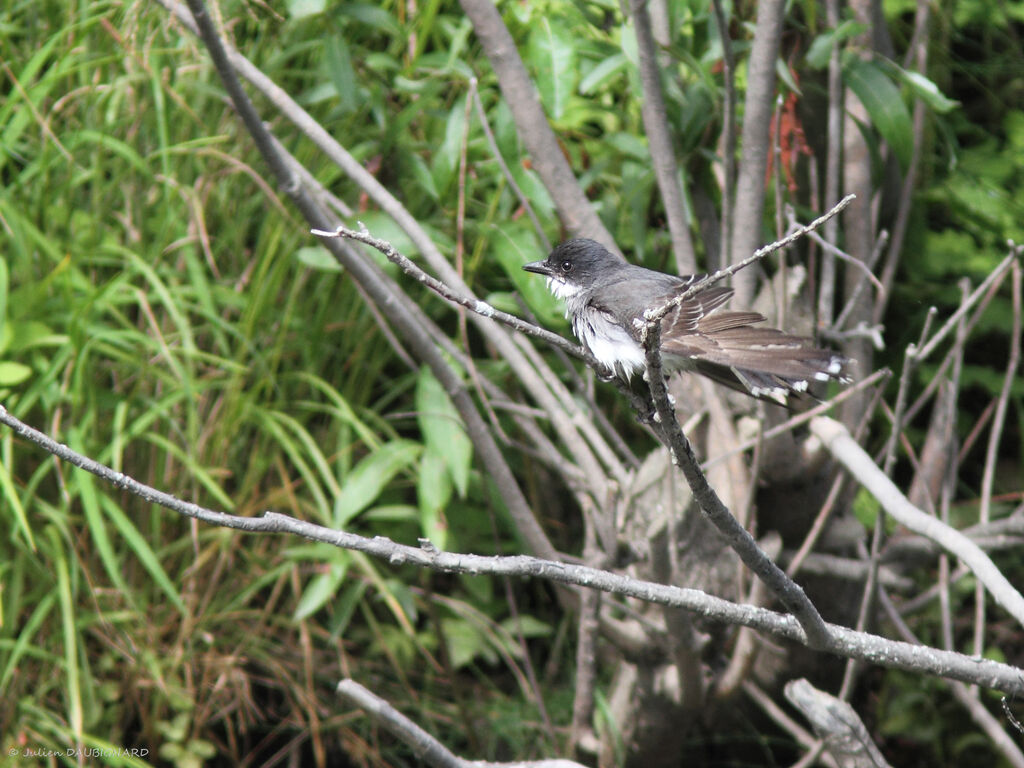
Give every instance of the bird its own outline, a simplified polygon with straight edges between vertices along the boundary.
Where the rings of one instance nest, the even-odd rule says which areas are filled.
[[[730,287],[709,285],[674,306],[662,319],[660,349],[665,375],[678,371],[693,371],[725,386],[758,399],[787,405],[789,396],[805,396],[812,382],[851,381],[846,372],[850,359],[815,345],[814,340],[760,325],[766,317],[754,311],[726,311],[720,309],[734,293]],[[575,335],[593,357],[627,384],[637,371],[646,371],[646,359],[641,337],[646,312],[663,307],[704,278],[700,275],[682,277],[632,265],[594,240],[575,237],[556,246],[546,259],[525,264],[523,269],[546,277],[549,291],[563,301]]]

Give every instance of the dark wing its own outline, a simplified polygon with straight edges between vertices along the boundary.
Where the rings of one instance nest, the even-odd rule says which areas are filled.
[[[753,326],[766,318],[756,312],[726,311],[708,314],[726,301],[733,292],[725,288],[712,288],[681,305],[678,312],[667,315],[662,338],[662,353],[682,368],[690,368],[720,383],[758,398],[783,403],[787,395],[805,393],[812,381],[849,380],[842,372],[847,359],[828,350],[817,348],[811,339],[786,334],[779,330]],[[673,317],[671,326],[666,322]]]

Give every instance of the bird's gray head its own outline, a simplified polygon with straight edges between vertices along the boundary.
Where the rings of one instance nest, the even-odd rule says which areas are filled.
[[[529,263],[523,266],[524,270],[547,276],[548,288],[557,298],[567,299],[572,297],[583,291],[592,289],[624,263],[621,259],[610,252],[598,242],[583,238],[567,240],[554,248],[546,260]]]

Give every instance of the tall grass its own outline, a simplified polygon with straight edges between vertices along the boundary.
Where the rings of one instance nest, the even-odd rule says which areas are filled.
[[[330,524],[359,477],[371,490],[346,521],[355,529],[411,539],[421,530],[415,490],[422,444],[412,413],[419,374],[402,364],[345,274],[308,268],[296,254],[310,243],[304,227],[271,187],[212,76],[205,55],[154,3],[9,3],[0,14],[6,97],[0,103],[0,244],[3,254],[0,354],[0,400],[11,412],[81,451],[138,479],[207,506],[254,516],[269,508]],[[432,576],[402,574],[348,553],[295,541],[250,537],[193,525],[60,464],[5,433],[0,434],[0,514],[7,532],[0,545],[0,743],[21,749],[135,747],[149,753],[102,758],[108,764],[196,764],[209,757],[258,763],[296,751],[319,762],[342,745],[373,760],[364,725],[341,719],[331,691],[337,678],[353,669],[409,687],[411,677],[438,678],[444,672],[429,615],[454,621],[451,607],[432,607]],[[286,23],[261,6],[221,6],[249,55],[283,83],[297,84],[315,102],[321,53],[296,32],[307,22]],[[463,535],[491,548],[485,486],[474,476]],[[506,642],[484,623],[456,625],[467,662]],[[365,125],[365,113],[337,117]],[[424,703],[437,716],[444,704]]]

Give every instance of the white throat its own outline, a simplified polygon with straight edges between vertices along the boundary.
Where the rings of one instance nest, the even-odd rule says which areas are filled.
[[[546,279],[548,289],[556,298],[568,301],[579,294],[583,289],[577,284],[571,285],[558,278],[551,276]]]

